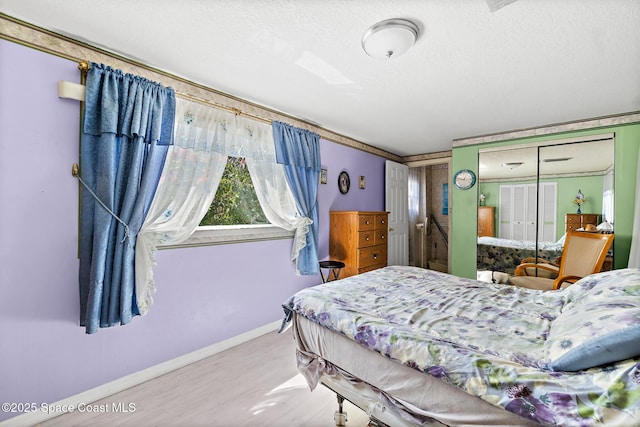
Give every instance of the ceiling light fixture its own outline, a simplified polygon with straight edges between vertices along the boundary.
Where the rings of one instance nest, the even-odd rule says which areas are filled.
[[[381,58],[394,58],[406,52],[414,45],[417,40],[419,31],[417,25],[411,21],[397,18],[379,22],[370,27],[364,34],[361,41],[364,51],[371,56]]]

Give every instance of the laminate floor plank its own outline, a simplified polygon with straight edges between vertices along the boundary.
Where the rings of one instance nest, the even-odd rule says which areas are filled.
[[[93,427],[134,426],[182,427],[187,426],[253,427],[262,426],[335,427],[333,416],[338,407],[335,394],[321,384],[311,393],[302,375],[297,372],[295,358],[295,345],[290,329],[282,334],[272,332],[101,400],[89,405],[104,412],[75,411],[43,422],[40,426],[49,427],[89,426]],[[344,408],[348,415],[347,427],[366,427],[369,419],[362,410],[345,401]]]

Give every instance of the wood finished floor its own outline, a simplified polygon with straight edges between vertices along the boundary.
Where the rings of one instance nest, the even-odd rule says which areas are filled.
[[[337,406],[335,394],[323,386],[318,386],[312,393],[295,367],[295,345],[290,329],[282,335],[272,332],[180,369],[93,403],[111,409],[108,413],[75,412],[63,415],[39,424],[44,427],[61,426],[109,426],[156,426],[160,427],[177,426],[218,426],[222,427],[263,426],[335,427],[333,419]],[[347,427],[366,427],[368,420],[366,414],[346,401],[344,407],[348,415]],[[116,412],[112,410],[114,405],[135,405],[135,412]]]

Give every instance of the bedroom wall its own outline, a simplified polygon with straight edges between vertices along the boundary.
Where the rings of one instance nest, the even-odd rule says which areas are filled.
[[[57,80],[79,81],[77,63],[0,39],[0,238],[0,379],[0,400],[4,402],[53,402],[279,320],[282,314],[281,303],[295,291],[319,283],[320,276],[296,276],[289,260],[291,239],[159,251],[157,255],[155,304],[146,316],[135,318],[128,326],[103,329],[90,336],[79,325],[77,238],[78,204],[78,182],[71,177],[71,165],[78,160],[79,102],[57,98]],[[320,185],[318,200],[320,211],[320,259],[328,256],[329,209],[380,210],[384,208],[384,158],[321,139],[322,165],[328,169],[328,185]],[[347,195],[339,194],[336,175],[343,169],[348,169],[355,183],[359,174],[366,176],[367,188],[361,191],[354,184]],[[20,414],[0,412],[0,421]]]
[[[580,137],[611,132],[615,132],[615,177],[614,181],[615,201],[615,213],[614,268],[623,268],[627,266],[633,227],[633,214],[636,191],[638,160],[640,145],[640,122],[626,125],[606,127],[584,131],[568,132],[551,135],[490,143],[456,147],[452,151],[452,173],[461,169],[469,169],[478,174],[478,150],[482,148],[541,142],[557,139]],[[454,186],[451,197],[453,206],[451,239],[452,243],[452,274],[472,278],[476,278],[476,257],[477,217],[476,209],[478,190],[476,185],[473,189],[466,191],[457,190]]]

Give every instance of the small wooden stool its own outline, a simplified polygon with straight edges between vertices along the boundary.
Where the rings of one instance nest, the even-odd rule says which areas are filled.
[[[345,267],[345,263],[338,261],[329,260],[325,261],[319,261],[320,271],[323,283],[334,280],[338,280],[341,269]],[[323,273],[322,269],[327,269],[329,270],[326,276]]]

